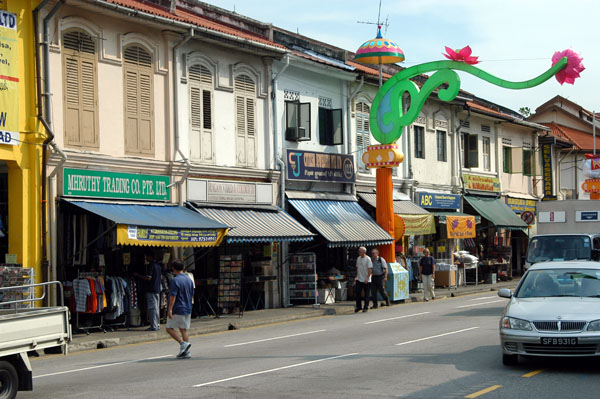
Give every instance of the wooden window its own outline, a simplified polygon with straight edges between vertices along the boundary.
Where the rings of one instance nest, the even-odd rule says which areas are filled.
[[[478,168],[478,136],[473,134],[464,133],[462,136],[461,148],[463,157],[463,166],[466,168]]]
[[[369,121],[370,106],[363,102],[356,103],[356,115],[355,113],[357,130],[356,134],[357,140],[357,155],[358,161],[357,163],[360,170],[366,170],[366,167],[362,160],[363,153],[367,151],[367,147],[371,145],[370,138],[371,137],[370,130],[370,119]]]
[[[343,144],[343,134],[342,111],[341,109],[330,109],[319,107],[319,143],[322,145],[339,145]]]
[[[482,146],[483,164],[483,168],[486,172],[491,170],[491,155],[490,150],[491,146],[489,137],[482,137]]]
[[[295,141],[311,141],[311,116],[310,103],[301,103],[297,101],[285,101],[286,117],[286,130],[285,132],[286,140]]]
[[[447,147],[446,132],[444,131],[438,130],[436,131],[437,145],[437,160],[443,162],[447,162]]]
[[[425,158],[424,149],[424,127],[420,126],[414,126],[414,150],[415,158],[419,158],[423,159]]]
[[[522,155],[523,163],[523,174],[527,176],[531,176],[534,175],[534,160],[533,151],[530,149],[523,149]]]
[[[503,146],[503,172],[508,174],[512,173],[512,154],[511,147],[507,146]]]
[[[123,68],[124,78],[125,148],[127,153],[139,155],[154,155],[154,115],[153,92],[153,63],[151,54],[141,47],[136,45],[132,45],[125,48],[124,53],[124,64]]]
[[[213,95],[212,90],[213,86],[213,76],[210,70],[202,65],[192,65],[189,69],[189,77],[190,127],[190,147],[191,159],[199,161],[210,162],[214,161],[214,145],[212,113]]]
[[[256,92],[256,83],[247,75],[243,74],[236,76],[234,85],[235,97],[236,127],[236,142],[237,164],[240,166],[256,166],[256,128],[255,124]]]
[[[97,64],[96,45],[92,37],[80,30],[74,30],[64,33],[62,43],[63,73],[64,134],[66,146],[93,149],[98,149],[99,145],[98,101],[97,74]]]

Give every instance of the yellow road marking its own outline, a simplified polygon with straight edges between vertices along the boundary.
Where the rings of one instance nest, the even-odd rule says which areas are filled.
[[[538,369],[540,370],[537,370],[527,373],[521,376],[524,378],[529,378],[534,376],[544,371],[543,369]]]
[[[501,385],[495,385],[479,391],[466,396],[464,397],[466,398],[473,399],[471,398],[476,398],[482,395],[490,392],[502,387]]]

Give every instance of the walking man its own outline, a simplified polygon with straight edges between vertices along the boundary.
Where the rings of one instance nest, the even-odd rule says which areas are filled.
[[[431,299],[435,299],[434,289],[435,269],[435,259],[430,255],[430,251],[428,249],[424,249],[423,254],[424,255],[419,264],[419,276],[423,282],[424,298],[425,301],[429,301]]]
[[[174,260],[172,264],[173,272],[175,276],[171,282],[169,291],[168,312],[168,316],[166,328],[167,333],[180,344],[180,350],[176,358],[187,359],[191,357],[189,350],[191,346],[187,332],[190,326],[192,307],[192,300],[194,292],[193,282],[184,272],[184,264],[179,260]],[[182,335],[178,335],[177,328]]]
[[[154,256],[151,252],[145,253],[145,258],[149,265],[149,275],[142,275],[134,273],[135,276],[146,281],[146,299],[148,319],[151,326],[145,331],[158,331],[160,328],[160,303],[161,283],[162,269],[160,264],[154,260]]]
[[[369,306],[370,286],[373,267],[371,259],[366,255],[367,251],[365,247],[359,247],[359,256],[357,259],[356,264],[357,274],[355,280],[355,289],[356,305],[355,312],[360,311],[362,307],[362,312],[367,312]],[[363,300],[363,289],[364,291],[364,307],[361,306]]]
[[[372,263],[373,267],[371,287],[371,296],[373,303],[373,310],[378,308],[377,294],[380,293],[385,303],[382,303],[382,306],[390,306],[389,298],[384,288],[384,285],[387,280],[388,271],[387,264],[384,258],[380,257],[378,249],[374,249],[371,251],[372,257]]]

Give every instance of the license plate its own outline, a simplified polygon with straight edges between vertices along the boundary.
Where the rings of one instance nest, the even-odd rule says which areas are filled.
[[[576,346],[578,343],[578,338],[570,338],[548,337],[542,337],[541,340],[541,344],[543,345],[554,346]]]

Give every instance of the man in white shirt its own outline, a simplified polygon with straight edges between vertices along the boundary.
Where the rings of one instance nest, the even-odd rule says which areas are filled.
[[[359,247],[359,256],[356,261],[357,274],[355,280],[355,289],[356,305],[355,312],[359,312],[362,308],[362,312],[367,312],[369,307],[370,287],[372,273],[373,267],[371,258],[366,255],[367,251],[365,247]],[[364,292],[364,307],[361,306],[363,301],[363,290]]]

